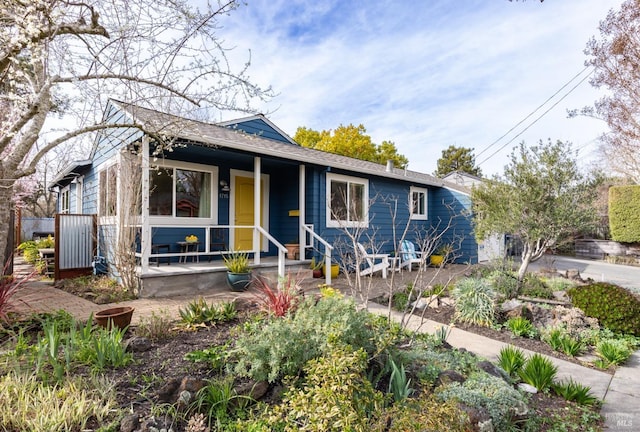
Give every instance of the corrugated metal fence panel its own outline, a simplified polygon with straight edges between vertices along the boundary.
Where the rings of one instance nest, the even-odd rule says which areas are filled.
[[[95,251],[95,215],[59,214],[56,217],[56,272],[57,278],[64,278],[66,273],[65,270],[71,270],[92,269],[92,262]]]

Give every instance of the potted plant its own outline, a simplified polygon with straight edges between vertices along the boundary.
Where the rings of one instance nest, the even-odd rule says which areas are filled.
[[[232,291],[244,291],[249,287],[252,277],[249,262],[249,255],[245,252],[234,251],[223,256],[224,262],[227,269],[227,283]]]
[[[295,239],[283,245],[287,248],[287,258],[291,260],[295,260],[296,258],[296,253],[299,257],[300,251],[299,240]]]
[[[435,253],[430,256],[430,264],[434,266],[443,266],[449,256],[453,250],[452,246],[448,244],[442,244],[435,252]]]
[[[331,278],[333,279],[338,277],[340,271],[339,264],[335,263],[332,262],[331,265],[330,270]],[[326,263],[325,265],[323,261],[322,270],[323,275],[327,275]]]
[[[322,276],[322,269],[323,263],[320,259],[317,263],[315,257],[312,257],[310,266],[311,270],[312,268],[313,278],[321,278]]]

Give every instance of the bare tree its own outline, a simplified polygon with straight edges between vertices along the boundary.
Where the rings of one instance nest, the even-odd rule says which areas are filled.
[[[271,91],[252,84],[247,74],[248,62],[236,70],[228,59],[224,43],[216,34],[220,27],[220,20],[239,5],[236,1],[201,3],[201,9],[184,2],[169,0],[99,0],[90,3],[65,0],[5,0],[0,11],[0,162],[0,202],[10,202],[16,180],[34,174],[38,164],[47,152],[65,143],[77,143],[87,134],[108,128],[133,126],[144,130],[145,126],[124,118],[107,124],[102,122],[101,113],[110,97],[182,115],[201,118],[215,115],[220,110],[236,110],[250,112],[253,99],[270,97]],[[0,206],[0,263],[4,259],[9,217],[9,206]]]
[[[640,183],[640,85],[640,3],[635,0],[628,0],[623,3],[618,11],[611,10],[599,26],[600,39],[592,38],[588,43],[585,52],[590,58],[585,62],[595,70],[590,83],[597,88],[605,88],[609,90],[606,95],[596,102],[595,106],[582,109],[581,114],[597,117],[605,121],[610,128],[610,132],[603,135],[599,149],[613,172],[633,180],[636,184]],[[572,111],[569,115],[575,115],[578,111]]]

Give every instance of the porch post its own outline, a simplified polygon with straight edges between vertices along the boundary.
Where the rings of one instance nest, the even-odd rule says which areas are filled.
[[[141,247],[141,273],[144,274],[148,272],[149,264],[149,255],[151,248],[151,234],[149,218],[149,147],[149,139],[147,135],[144,135],[142,139],[142,156],[141,167],[142,171],[141,176],[142,181],[141,200]]]
[[[304,260],[305,258],[307,233],[302,227],[306,220],[305,206],[306,200],[305,188],[306,182],[306,168],[304,164],[299,164],[299,203],[298,207],[299,213],[299,228],[298,226],[299,234],[299,260]]]
[[[254,157],[254,223],[253,221],[254,227],[261,226],[261,157]],[[260,242],[261,234],[255,227],[253,230],[253,237],[254,263],[258,266],[260,263],[260,258],[261,246]]]

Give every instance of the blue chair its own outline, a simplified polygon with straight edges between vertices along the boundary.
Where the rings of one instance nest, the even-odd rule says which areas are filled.
[[[400,269],[406,267],[411,272],[413,264],[417,264],[422,268],[425,264],[425,259],[421,256],[423,255],[421,251],[417,251],[414,245],[411,241],[407,240],[403,240],[400,245]]]

